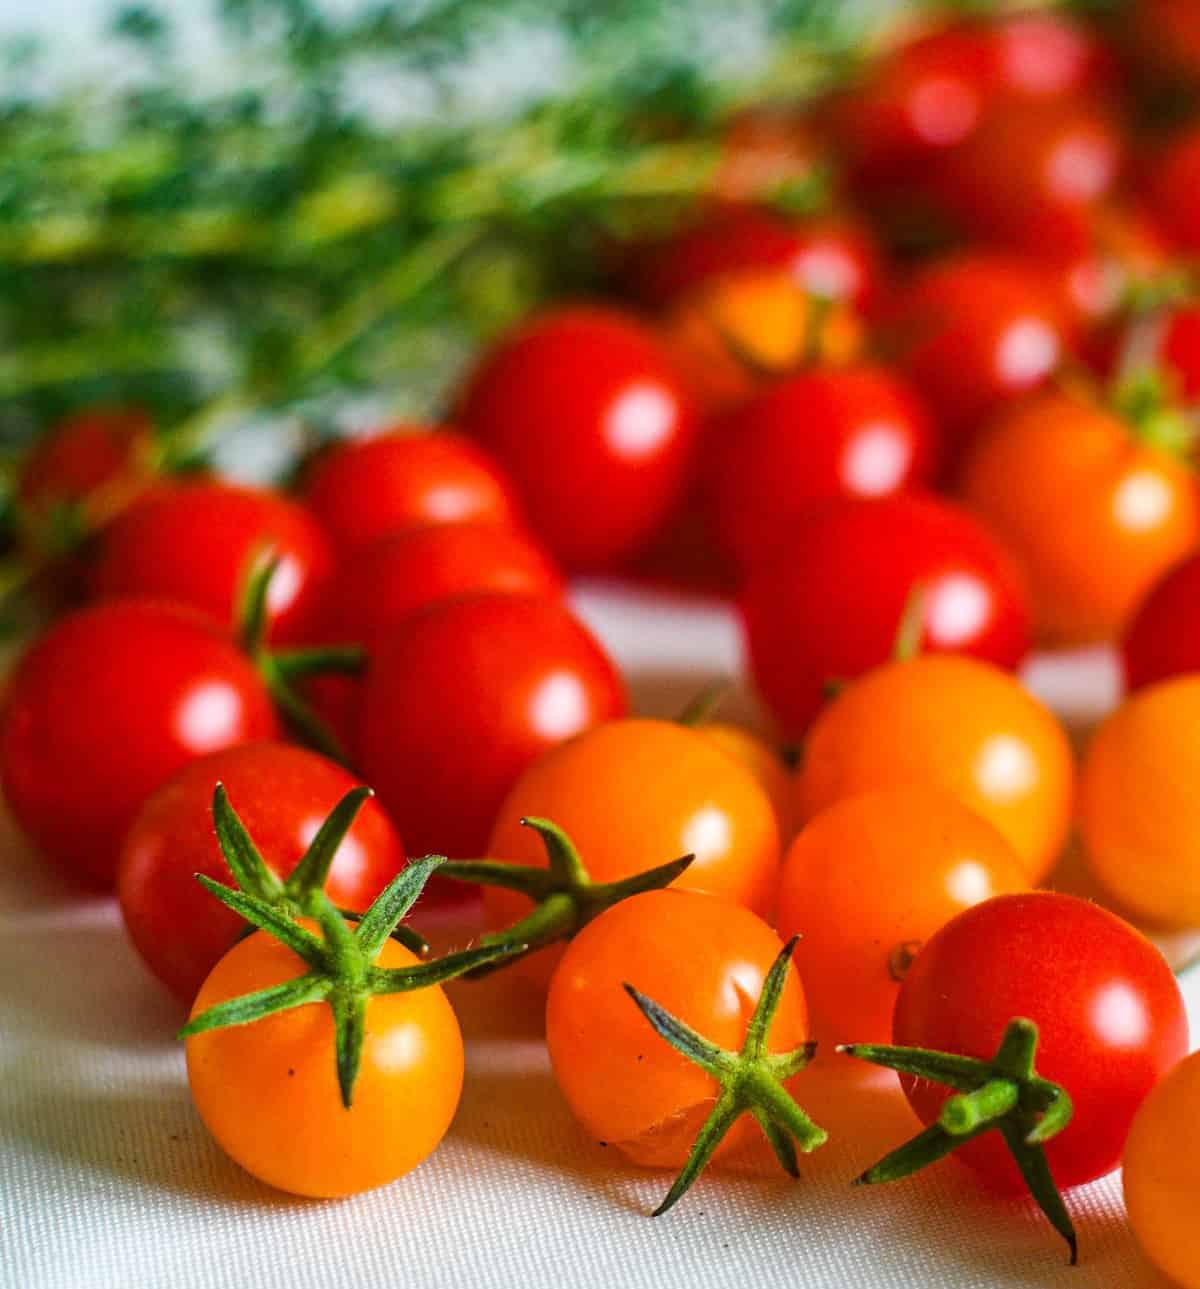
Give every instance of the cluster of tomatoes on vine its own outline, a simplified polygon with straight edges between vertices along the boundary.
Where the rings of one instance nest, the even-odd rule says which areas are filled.
[[[1130,1212],[1147,1252],[1186,1284],[1197,1284],[1195,1149],[1200,1070],[1189,1046],[1181,992],[1158,950],[1118,916],[1074,897],[1041,890],[1077,821],[1092,872],[1120,907],[1159,925],[1200,925],[1200,811],[1190,787],[1200,769],[1200,508],[1192,440],[1200,371],[1200,315],[1188,257],[1200,249],[1200,125],[1155,135],[1134,110],[1147,85],[1200,91],[1200,23],[1181,0],[1135,5],[1119,49],[1101,30],[1046,12],[939,26],[884,52],[857,83],[803,112],[759,109],[731,122],[711,192],[663,239],[608,249],[620,300],[549,307],[494,343],[454,396],[447,426],[394,426],[317,452],[288,494],[164,471],[155,428],[133,409],[91,409],[52,430],[24,466],[19,501],[24,541],[81,603],[52,622],[16,665],[4,700],[0,775],[11,812],[39,852],[81,881],[117,890],[129,935],[148,966],[189,1006],[188,1072],[199,1112],[228,1153],[265,1181],[304,1194],[341,1195],[393,1180],[433,1151],[452,1120],[463,1078],[463,1040],[441,982],[496,971],[547,994],[546,1036],[558,1086],[584,1129],[640,1164],[682,1169],[662,1208],[673,1205],[706,1164],[765,1141],[789,1173],[826,1135],[800,1106],[815,1041],[896,1071],[925,1129],[862,1176],[890,1182],[953,1152],[1001,1189],[1025,1185],[1075,1252],[1075,1232],[1059,1191],[1125,1163]],[[776,725],[776,743],[708,718],[702,704],[678,722],[630,717],[622,677],[564,597],[567,576],[585,572],[691,585],[737,598],[755,684]],[[1065,731],[1014,675],[1030,648],[1119,640],[1130,695],[1089,743],[1079,776]],[[486,928],[475,947],[431,959],[407,912],[481,884]],[[829,200],[822,213],[791,217],[769,200],[821,175]]]

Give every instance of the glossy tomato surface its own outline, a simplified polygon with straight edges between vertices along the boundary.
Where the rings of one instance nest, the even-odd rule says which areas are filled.
[[[691,463],[695,434],[694,412],[680,375],[655,335],[630,315],[598,307],[570,307],[547,312],[518,327],[482,358],[462,393],[457,411],[462,425],[508,470],[525,506],[532,530],[568,569],[603,569],[631,557],[650,539],[682,493]]]
[[[614,666],[591,634],[556,599],[483,592],[435,604],[408,618],[375,652],[366,681],[361,732],[362,770],[394,820],[411,854],[437,853],[458,857],[482,857],[499,805],[520,774],[546,749],[626,710],[625,692]]]
[[[76,878],[105,887],[114,881],[122,840],[144,800],[169,777],[196,758],[239,743],[275,737],[279,731],[270,699],[258,673],[225,635],[195,611],[159,602],[127,599],[93,606],[60,619],[28,650],[12,677],[0,739],[0,769],[5,797],[20,827],[40,850]]]
[[[1057,1183],[1064,1188],[1105,1175],[1119,1164],[1133,1115],[1159,1078],[1188,1051],[1188,1026],[1180,989],[1158,949],[1121,918],[1079,898],[1045,891],[1000,896],[961,913],[928,942],[908,973],[896,1003],[894,1042],[988,1059],[994,1055],[1010,1019],[1024,1017],[1038,1025],[1037,1072],[1067,1089],[1075,1109],[1069,1126],[1046,1145],[1046,1156]],[[989,1133],[961,1147],[955,1154],[998,1186],[1017,1190],[1024,1185],[998,1133]],[[934,1122],[949,1091],[943,1085],[904,1079],[905,1092],[925,1123]]]
[[[829,683],[849,680],[892,657],[907,602],[918,588],[923,600],[922,651],[963,653],[1014,669],[1029,648],[1030,615],[1024,577],[1005,549],[979,521],[961,507],[933,497],[913,494],[882,500],[841,501],[813,509],[780,545],[776,559],[752,571],[741,592],[740,607],[756,686],[788,735],[799,735],[823,707]]]
[[[183,1002],[190,1004],[210,970],[244,932],[246,923],[197,884],[197,872],[230,886],[234,881],[217,843],[212,814],[213,790],[221,783],[269,869],[282,879],[292,871],[334,807],[358,782],[347,771],[311,751],[277,742],[257,742],[230,748],[192,762],[155,791],[142,806],[124,840],[116,884],[127,931],[146,964]],[[378,802],[368,799],[335,854],[324,890],[339,908],[362,912],[405,864],[402,844]]]
[[[627,982],[707,1038],[725,1049],[739,1049],[767,973],[783,946],[769,926],[751,911],[709,895],[688,891],[653,891],[624,900],[589,923],[569,945],[553,977],[547,1003],[546,1036],[555,1078],[574,1115],[588,1134],[645,1167],[679,1167],[686,1158],[719,1089],[713,1078],[658,1037],[622,987]],[[768,1038],[768,1051],[783,1052],[801,1045],[808,1036],[804,992],[795,972],[789,972]],[[718,1161],[748,1144],[760,1131],[747,1114],[736,1122],[717,1150]]]
[[[776,383],[722,417],[706,445],[706,472],[715,535],[724,552],[744,570],[773,559],[814,502],[839,497],[883,497],[931,480],[937,455],[935,426],[915,392],[882,367],[861,365],[833,370],[816,369]]]
[[[310,465],[303,483],[303,497],[341,555],[357,550],[379,538],[401,530],[441,523],[483,522],[504,525],[519,524],[518,507],[508,481],[497,464],[475,444],[457,433],[422,425],[397,426],[368,437],[342,442],[328,449]]]
[[[1191,786],[1200,769],[1200,675],[1189,673],[1140,689],[1104,721],[1087,747],[1080,778],[1079,822],[1089,869],[1123,907],[1156,924],[1187,927],[1200,921],[1200,807]]]
[[[835,1042],[890,1043],[894,1004],[906,972],[924,943],[961,910],[994,896],[1029,889],[1020,859],[997,829],[944,791],[922,786],[883,789],[843,799],[812,818],[786,853],[775,924],[782,938],[801,937],[794,954],[818,1035]]]
[[[233,627],[242,591],[255,564],[270,551],[279,562],[266,597],[270,638],[278,642],[294,642],[308,636],[315,622],[321,593],[332,569],[332,554],[323,532],[302,507],[274,493],[221,481],[162,483],[125,510],[102,534],[92,576],[93,591],[101,597],[140,595],[172,600],[199,608],[218,622]]]
[[[869,789],[919,783],[946,790],[994,825],[1019,854],[1029,881],[1041,880],[1059,856],[1069,831],[1073,801],[1073,761],[1066,735],[1050,711],[1022,687],[1016,678],[983,661],[951,655],[928,655],[875,668],[847,686],[819,715],[806,740],[798,781],[798,800],[803,821],[837,801]]]
[[[1168,569],[1140,602],[1128,625],[1121,642],[1121,654],[1127,691],[1135,691],[1169,678],[1200,671],[1200,554],[1192,554]]]
[[[1067,393],[1047,392],[1004,414],[979,437],[963,468],[963,496],[1005,541],[1023,564],[1033,596],[1036,629],[1045,642],[1059,646],[1108,639],[1120,634],[1143,595],[1166,570],[1200,541],[1200,512],[1194,470],[1179,457],[1140,439],[1134,427],[1112,412]]]
[[[339,1091],[331,1007],[325,1001],[292,1008],[249,1024],[199,1033],[186,1039],[188,1081],[198,1113],[220,1147],[252,1175],[281,1190],[310,1197],[339,1197],[381,1186],[411,1171],[435,1149],[449,1127],[459,1101],[463,1075],[463,1045],[457,1018],[440,986],[371,998],[367,1005],[364,1043],[351,1109],[344,1108]],[[218,962],[196,998],[192,1016],[226,1000],[295,979],[306,971],[302,959],[261,930],[238,943]],[[417,958],[396,942],[388,939],[375,963],[385,970],[415,966]]]

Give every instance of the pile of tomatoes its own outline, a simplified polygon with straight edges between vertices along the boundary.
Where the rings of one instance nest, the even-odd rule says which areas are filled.
[[[189,1008],[188,1071],[199,1112],[227,1151],[259,1177],[301,1194],[342,1195],[393,1180],[428,1156],[450,1125],[463,1079],[463,1041],[440,981],[490,970],[546,996],[546,1038],[558,1086],[584,1130],[641,1165],[682,1169],[667,1208],[704,1168],[764,1136],[786,1170],[825,1136],[800,1108],[813,1051],[854,1097],[853,1056],[894,1068],[925,1130],[865,1176],[890,1181],[952,1151],[1000,1190],[1025,1185],[1075,1247],[1060,1191],[1125,1165],[1130,1218],[1149,1255],[1183,1284],[1200,1285],[1197,1228],[1200,1079],[1177,982],[1157,949],[1115,911],[1045,888],[1076,826],[1091,870],[1115,907],[1145,925],[1200,926],[1200,490],[1200,277],[1200,18],[1187,0],[1134,4],[1114,31],[1043,10],[920,28],[863,67],[854,82],[806,109],[755,109],[730,122],[710,190],[666,233],[604,246],[609,294],[546,308],[495,341],[449,400],[444,425],[394,425],[314,451],[285,492],[165,470],[157,429],[136,409],[90,408],[51,430],[24,466],[18,504],[27,555],[47,568],[61,610],[16,664],[4,696],[0,776],[11,813],[37,851],[74,880],[117,892],[130,938],[150,969]],[[675,722],[632,716],[618,669],[564,597],[569,577],[598,573],[733,598],[771,736],[712,721],[703,701]],[[1063,727],[1016,676],[1029,650],[1108,643],[1118,646],[1129,692],[1077,759]],[[481,887],[477,947],[434,959],[402,918]],[[820,209],[797,215],[787,195],[820,188]]]

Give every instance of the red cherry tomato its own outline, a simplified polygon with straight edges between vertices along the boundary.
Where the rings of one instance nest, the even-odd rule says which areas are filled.
[[[407,618],[376,652],[366,679],[361,734],[362,767],[414,854],[436,853],[459,857],[482,857],[495,815],[516,778],[544,749],[625,711],[625,693],[612,663],[589,632],[557,600],[482,591],[435,604]]]
[[[246,741],[277,737],[278,729],[270,698],[258,673],[222,632],[189,608],[130,598],[94,606],[61,618],[26,654],[12,678],[0,741],[0,779],[17,823],[42,852],[82,880],[94,885],[112,885],[123,837],[144,800],[171,775],[199,756]]]
[[[1138,61],[1150,76],[1174,89],[1194,89],[1200,82],[1200,12],[1192,0],[1139,0],[1121,11],[1125,26],[1121,33],[1122,44],[1130,44]]]
[[[1200,557],[1200,553],[1182,560],[1167,571],[1154,585],[1141,603],[1129,624],[1122,641],[1122,656],[1127,690],[1133,691],[1179,675],[1200,672]]]
[[[933,408],[947,437],[947,452],[951,465],[979,424],[1004,404],[1041,386],[1060,364],[1067,346],[1067,322],[1063,305],[1036,266],[1015,258],[983,254],[964,254],[941,261],[921,271],[894,301],[885,322],[886,338],[899,354],[902,368]]]
[[[103,532],[92,576],[93,590],[101,597],[136,595],[159,597],[194,606],[218,621],[233,626],[241,591],[255,561],[269,549],[280,560],[266,599],[272,641],[291,642],[308,637],[315,622],[320,594],[332,568],[332,556],[324,533],[302,508],[275,493],[219,481],[203,481],[162,484],[129,507]]]
[[[634,319],[608,309],[577,307],[547,312],[516,330],[485,356],[464,389],[459,406],[460,422],[508,468],[527,508],[531,526],[557,559],[570,568],[604,568],[632,556],[649,540],[683,491],[692,455],[695,420],[680,377],[656,337]]]
[[[1066,1088],[1075,1108],[1070,1125],[1046,1145],[1046,1158],[1060,1188],[1086,1182],[1110,1172],[1118,1165],[1132,1118],[1154,1083],[1188,1051],[1188,1025],[1180,990],[1160,952],[1135,929],[1110,912],[1075,897],[1045,891],[999,896],[960,913],[928,941],[906,976],[896,1003],[894,1042],[991,1060],[1009,1021],[1020,1016],[1036,1022],[1040,1033],[1036,1067],[1041,1076]],[[998,1133],[989,1133],[961,1147],[955,1154],[1003,1189],[1020,1189],[1024,1185]],[[927,1124],[935,1121],[950,1090],[940,1084],[904,1079],[905,1092],[917,1113]]]
[[[305,749],[274,742],[259,742],[233,747],[192,762],[154,792],[140,810],[123,843],[117,885],[126,929],[146,964],[184,1003],[191,1003],[211,969],[242,936],[246,923],[205,891],[194,878],[199,872],[228,885],[233,879],[217,845],[212,816],[213,792],[220,782],[267,865],[278,877],[285,878],[297,864],[328,814],[357,782],[346,770]],[[339,908],[362,912],[404,865],[404,850],[391,824],[376,800],[367,800],[335,854],[324,890]]]
[[[862,366],[832,370],[814,370],[776,384],[722,418],[710,440],[706,465],[716,538],[726,555],[746,569],[771,559],[814,501],[845,496],[882,497],[930,479],[934,462],[934,429],[917,396],[883,368]]]
[[[1200,127],[1182,135],[1160,155],[1150,169],[1144,197],[1152,214],[1176,247],[1183,252],[1192,253],[1200,250]]]
[[[308,471],[303,488],[305,501],[342,555],[399,530],[434,524],[477,521],[510,526],[520,523],[518,507],[507,479],[494,461],[469,440],[456,433],[416,425],[395,427],[367,438],[337,444],[318,457]]]
[[[1168,397],[1190,406],[1200,402],[1200,305],[1182,305],[1138,316],[1102,330],[1089,348],[1088,359],[1103,376],[1112,377],[1119,374],[1124,363],[1130,358],[1136,368],[1149,368],[1161,375]]]
[[[660,307],[704,285],[738,274],[784,271],[793,282],[818,298],[848,302],[861,309],[869,308],[878,295],[883,270],[878,248],[867,228],[842,215],[791,221],[762,208],[730,204],[711,206],[701,218],[666,239],[637,249],[630,257],[623,276],[639,299]]]
[[[754,570],[741,595],[741,609],[755,680],[766,701],[789,734],[799,735],[822,707],[828,682],[852,679],[891,657],[905,606],[915,587],[924,595],[921,647],[924,651],[963,653],[1014,669],[1029,648],[1030,612],[1022,575],[1005,549],[972,515],[949,502],[911,494],[875,501],[853,500],[829,503],[813,510],[779,547],[778,558]]]

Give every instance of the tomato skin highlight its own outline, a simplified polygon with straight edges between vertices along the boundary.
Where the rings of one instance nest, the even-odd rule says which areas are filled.
[[[946,790],[997,827],[1020,856],[1030,882],[1042,879],[1062,852],[1072,818],[1074,767],[1068,739],[1054,716],[1013,677],[981,661],[952,655],[927,655],[878,667],[850,684],[826,706],[810,730],[797,782],[799,813],[804,821],[835,801],[865,790],[905,784],[924,784]]]
[[[884,368],[862,365],[831,370],[815,369],[776,383],[759,396],[743,403],[719,421],[710,440],[706,467],[714,528],[721,548],[744,570],[771,559],[814,502],[843,497],[883,497],[932,480],[937,442],[931,418],[913,391]]]
[[[247,1025],[201,1032],[186,1039],[188,1080],[199,1115],[221,1148],[252,1175],[279,1189],[310,1197],[339,1197],[381,1186],[411,1171],[437,1147],[453,1118],[460,1097],[463,1074],[463,1045],[457,1019],[441,987],[370,998],[366,1018],[366,1036],[351,1109],[343,1108],[336,1073],[332,1011],[326,1002],[314,1003],[277,1013]],[[222,1001],[298,977],[306,967],[294,953],[261,931],[236,944],[215,966],[195,999],[193,1017]],[[389,939],[376,960],[381,968],[411,967],[419,961],[407,949]]]
[[[458,406],[458,421],[507,468],[523,501],[532,530],[568,570],[603,570],[634,556],[647,543],[683,492],[691,465],[696,430],[694,411],[683,381],[657,337],[635,319],[614,310],[581,306],[545,312],[519,327],[483,357],[463,389]]]
[[[993,896],[1029,889],[1020,858],[992,825],[941,790],[917,786],[885,789],[845,798],[811,819],[785,855],[776,921],[780,937],[802,936],[794,953],[818,1035],[837,1042],[890,1044],[893,1013],[907,959],[958,912]]]
[[[39,850],[78,879],[97,887],[113,885],[122,839],[146,796],[193,759],[239,743],[279,736],[271,699],[255,668],[211,622],[190,609],[150,600],[122,599],[89,607],[61,618],[27,651],[12,677],[0,738],[0,780],[15,819]]]
[[[230,886],[234,881],[217,843],[212,816],[213,789],[221,783],[271,871],[286,879],[328,814],[357,781],[347,771],[307,749],[273,742],[243,744],[193,761],[155,791],[142,806],[124,840],[116,884],[126,929],[147,966],[186,1004],[190,1004],[210,971],[242,934],[246,923],[207,893],[194,878],[198,872]],[[404,848],[377,800],[366,801],[334,858],[324,890],[337,907],[362,912],[405,864]]]
[[[926,653],[962,653],[1014,670],[1028,652],[1031,616],[1023,574],[1007,550],[973,515],[955,504],[932,496],[906,494],[881,500],[853,499],[815,505],[780,545],[776,558],[753,569],[743,586],[738,604],[755,684],[788,736],[800,736],[826,703],[828,683],[847,681],[891,659],[908,599],[918,587],[924,599],[921,650]]]
[[[391,533],[432,524],[482,522],[509,526],[521,524],[520,512],[509,482],[496,462],[466,437],[452,431],[419,425],[400,425],[368,437],[342,442],[326,450],[310,463],[301,488],[304,499],[341,557]]]
[[[594,637],[557,600],[481,591],[435,604],[407,618],[374,654],[365,683],[361,729],[362,768],[414,854],[436,853],[458,858],[482,857],[498,807],[516,779],[544,750],[604,720],[624,714],[627,699],[618,673]]]
[[[1194,1053],[1175,1066],[1150,1092],[1134,1119],[1124,1151],[1123,1187],[1127,1214],[1139,1243],[1149,1259],[1181,1289],[1200,1288],[1200,1236],[1194,1219],[1200,1202],[1200,1054]]]
[[[716,1097],[717,1081],[657,1037],[621,987],[626,981],[719,1046],[737,1050],[770,966],[783,944],[766,923],[747,909],[699,892],[672,889],[633,896],[612,907],[585,927],[567,947],[551,981],[546,1010],[546,1036],[555,1078],[574,1115],[592,1138],[613,1146],[633,1162],[648,1167],[679,1167],[686,1159],[696,1132]],[[769,1051],[782,1052],[801,1045],[809,1034],[803,989],[794,971],[789,973],[768,1041]],[[714,1156],[719,1161],[754,1139],[760,1130],[748,1114],[736,1122]]]
[[[193,606],[232,629],[249,569],[269,549],[280,562],[268,594],[269,638],[276,643],[291,643],[308,637],[315,622],[320,596],[332,570],[332,554],[324,534],[301,507],[271,492],[215,480],[161,483],[124,511],[103,531],[92,575],[92,592],[102,598],[134,595],[158,597]]]
[[[1075,1107],[1072,1121],[1044,1147],[1052,1173],[1060,1188],[1080,1184],[1105,1175],[1118,1165],[1133,1116],[1158,1078],[1188,1051],[1188,1022],[1178,986],[1159,950],[1118,916],[1079,898],[1044,891],[1000,896],[964,911],[940,930],[918,955],[901,988],[894,1016],[894,1042],[990,1059],[1012,1017],[1027,1017],[1040,1028],[1036,1067],[1041,1076],[1066,1088]],[[1002,1190],[1019,1190],[1025,1186],[1001,1139],[993,1132],[963,1145],[954,1154]],[[903,1090],[926,1125],[935,1121],[950,1090],[941,1085],[902,1078]]]

